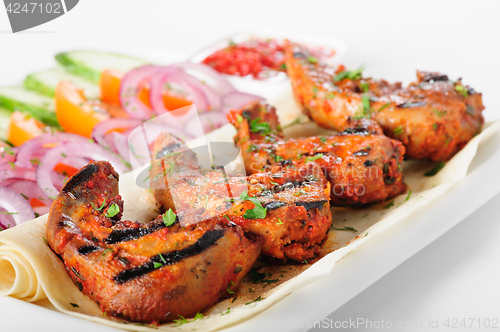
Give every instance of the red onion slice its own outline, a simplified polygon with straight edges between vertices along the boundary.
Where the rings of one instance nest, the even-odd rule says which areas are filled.
[[[65,158],[85,158],[91,160],[108,160],[119,173],[127,170],[127,169],[119,157],[107,151],[102,147],[96,144],[88,142],[82,143],[78,143],[68,142],[60,145],[49,150],[40,161],[40,164],[37,168],[36,173],[36,177],[38,185],[45,196],[52,200],[57,196],[58,192],[51,180],[51,173],[56,165],[60,163],[64,163]]]
[[[6,162],[11,162],[15,161],[15,156],[17,149],[12,147],[6,143],[2,141],[0,141],[0,164]]]
[[[235,90],[231,83],[222,75],[210,66],[200,63],[184,62],[178,64],[172,65],[179,68],[186,69],[191,69],[196,70],[206,75],[211,79],[215,82],[213,87],[219,94],[224,95],[230,92]]]
[[[27,180],[36,181],[36,177],[35,172],[33,168],[30,169],[17,166],[11,162],[12,163],[4,163],[0,164],[0,184],[7,180],[12,179],[23,179]]]
[[[150,101],[154,112],[158,115],[164,114],[171,111],[165,107],[163,97],[165,84],[168,82],[178,85],[191,96],[198,109],[208,109],[207,97],[202,90],[200,81],[189,75],[176,69],[172,68],[172,69],[153,76],[150,81],[151,86],[150,95]]]
[[[160,71],[164,71],[166,67],[148,65],[135,68],[126,73],[121,82],[120,89],[120,103],[123,109],[131,118],[135,119],[146,120],[152,118],[153,112],[138,97],[140,83],[147,79],[150,79]],[[175,70],[174,68],[169,70]]]
[[[126,130],[132,129],[140,125],[142,121],[135,119],[130,119],[114,118],[101,122],[95,126],[92,132],[92,138],[99,144],[105,148],[110,149],[113,147],[106,141],[105,137],[112,131],[116,129],[128,129]]]
[[[230,110],[235,109],[241,109],[248,103],[252,101],[259,100],[263,100],[265,99],[259,96],[241,92],[237,91],[233,91],[223,96],[222,101],[222,110],[223,114],[227,114]]]
[[[35,218],[35,215],[29,203],[23,196],[12,189],[6,187],[0,186],[0,207],[6,210],[2,214],[9,217],[14,221],[14,225],[10,225],[10,227],[20,224],[24,222]],[[0,227],[6,229],[9,225],[5,225],[1,224]],[[6,222],[4,217],[2,222]]]
[[[13,183],[7,186],[9,188],[14,190],[20,194],[28,198],[28,201],[34,198],[39,200],[46,205],[50,207],[50,202],[44,196],[39,187],[35,181],[23,180],[18,180]]]
[[[57,132],[55,133],[51,133],[43,134],[26,142],[18,148],[18,151],[16,155],[16,166],[27,168],[30,168],[34,166],[31,160],[36,159],[42,156],[49,148],[44,148],[43,145],[50,143],[75,142],[88,142],[87,138],[75,134],[67,133],[61,133]]]
[[[228,122],[226,116],[219,112],[211,111],[213,112],[209,112],[198,114],[198,117],[194,117],[186,123],[185,131],[195,137],[199,137],[216,129],[220,127]],[[199,124],[201,122],[202,132],[200,132],[199,128]]]

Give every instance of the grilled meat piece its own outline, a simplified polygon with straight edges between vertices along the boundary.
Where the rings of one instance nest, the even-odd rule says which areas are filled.
[[[416,159],[429,159],[435,161],[444,161],[449,159],[459,151],[473,137],[479,132],[484,121],[482,114],[483,107],[481,94],[462,84],[460,80],[453,82],[444,74],[425,72],[417,72],[417,82],[411,84],[406,88],[401,87],[400,83],[390,84],[385,81],[362,77],[361,71],[346,71],[342,65],[335,69],[317,61],[308,61],[312,58],[306,48],[294,43],[286,42],[285,47],[286,66],[297,102],[302,106],[304,113],[321,126],[341,131],[348,128],[349,119],[362,117],[371,118],[378,122],[387,136],[400,140],[406,146],[406,157]]]
[[[403,181],[402,163],[405,150],[402,144],[383,135],[379,125],[368,119],[349,120],[349,128],[337,135],[317,137],[311,137],[285,140],[277,119],[274,108],[259,102],[248,103],[241,111],[233,110],[228,115],[229,120],[237,130],[235,141],[241,149],[245,163],[247,173],[256,173],[272,165],[292,165],[296,167],[308,162],[313,161],[321,167],[331,185],[331,204],[335,206],[347,206],[371,203],[384,200],[404,192],[406,187]],[[266,119],[266,123],[260,119]]]
[[[241,227],[249,237],[256,237],[262,239],[262,254],[284,260],[291,259],[299,261],[311,258],[318,253],[332,222],[329,198],[325,191],[328,184],[320,168],[314,163],[308,163],[296,168],[276,166],[268,172],[256,174],[248,177],[227,177],[222,167],[206,170],[198,166],[196,170],[190,153],[183,144],[167,155],[160,153],[178,139],[164,132],[156,140],[153,152],[153,166],[150,172],[150,178],[154,180],[153,185],[155,196],[164,209],[198,211],[198,218],[225,217]],[[187,159],[191,168],[182,166]],[[166,172],[162,165],[169,165]],[[155,189],[162,186],[166,189]]]
[[[179,316],[189,317],[213,305],[221,298],[229,296],[228,289],[234,290],[253,264],[260,253],[260,243],[246,238],[242,228],[223,217],[210,218],[182,228],[177,220],[190,217],[189,213],[171,214],[164,219],[162,214],[155,220],[145,224],[120,219],[123,203],[118,191],[118,175],[108,162],[92,162],[80,170],[69,180],[52,205],[47,224],[47,240],[54,252],[61,256],[69,275],[81,291],[97,303],[107,315],[136,322],[150,323],[171,321]]]

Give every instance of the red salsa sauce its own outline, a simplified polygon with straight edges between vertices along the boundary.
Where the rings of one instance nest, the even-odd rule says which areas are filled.
[[[220,73],[237,76],[250,76],[255,79],[262,80],[277,76],[282,72],[286,71],[282,44],[278,41],[274,39],[261,40],[257,39],[254,39],[240,43],[229,42],[228,46],[213,53],[203,60],[203,63],[212,67]]]

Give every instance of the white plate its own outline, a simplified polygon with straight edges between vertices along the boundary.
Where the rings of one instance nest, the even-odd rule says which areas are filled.
[[[500,135],[496,134],[493,138],[482,146],[470,167],[469,175],[425,211],[418,213],[408,220],[398,224],[385,233],[381,234],[337,263],[332,273],[314,283],[288,296],[270,308],[243,323],[223,331],[304,331],[309,329],[307,322],[318,321],[325,317],[447,231],[485,203],[500,191],[500,186],[482,187],[481,183],[500,183],[500,174],[497,166],[500,162]],[[30,331],[65,332],[69,330],[73,332],[105,332],[118,330],[76,318],[15,299],[0,297],[0,332],[23,332]],[[235,86],[243,90],[245,84],[239,80],[234,80]],[[263,92],[263,82],[257,82],[259,92]],[[245,90],[252,92],[248,85]],[[471,197],[470,192],[476,193]]]

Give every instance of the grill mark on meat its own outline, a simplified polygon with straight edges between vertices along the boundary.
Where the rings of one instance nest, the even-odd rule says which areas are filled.
[[[263,205],[263,207],[267,209],[267,211],[270,211],[275,210],[279,208],[287,205],[288,204],[283,202],[277,201],[271,201],[273,202],[269,202]]]
[[[258,195],[256,196],[265,196],[274,194],[285,191],[286,190],[290,190],[294,188],[304,186],[302,185],[308,184],[312,182],[314,182],[314,180],[308,179],[304,179],[306,180],[295,181],[291,181],[287,182],[282,185],[277,185],[270,189],[264,190]]]
[[[443,75],[427,74],[422,79],[423,82],[428,82],[435,81],[433,82],[440,81],[449,81],[449,79],[447,75]]]
[[[83,246],[78,249],[78,253],[81,255],[87,255],[93,252],[100,250],[101,248],[91,245],[87,245]]]
[[[324,204],[328,201],[324,200],[318,200],[320,201],[304,202],[296,202],[295,205],[297,206],[301,206],[305,207],[306,210],[314,209],[314,208],[318,209],[322,209]]]
[[[363,127],[357,127],[353,128],[350,128],[346,129],[337,135],[345,135],[352,134],[361,135],[365,136],[370,134],[370,132],[367,128]]]
[[[113,230],[104,241],[107,244],[115,244],[121,242],[129,241],[135,239],[137,239],[144,236],[155,232],[156,231],[166,227],[164,223],[159,223],[147,228],[132,228],[120,230]],[[175,222],[179,221],[177,217]]]
[[[192,245],[184,249],[157,255],[152,257],[149,262],[136,268],[125,270],[120,273],[112,279],[118,284],[122,284],[128,281],[144,275],[158,268],[168,265],[174,264],[184,259],[201,253],[211,246],[216,244],[219,239],[224,236],[224,230],[212,230],[208,231]],[[155,263],[158,267],[155,268]],[[162,264],[159,266],[156,264]]]
[[[399,108],[407,108],[418,107],[427,105],[427,103],[425,102],[405,102],[407,103],[399,104],[396,106]]]
[[[98,172],[99,168],[97,165],[93,164],[89,164],[75,175],[76,176],[71,177],[64,187],[61,191],[64,192],[68,193],[73,191],[76,187],[85,182],[89,180],[92,175],[97,172]],[[75,192],[71,193],[75,196],[77,196]]]
[[[159,151],[158,151],[156,155],[156,159],[162,158],[169,154],[173,153],[174,152],[181,147],[181,144],[179,143],[170,143],[164,147]]]

